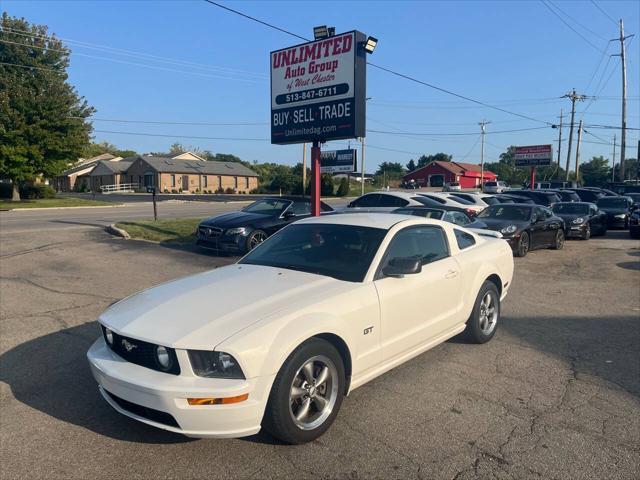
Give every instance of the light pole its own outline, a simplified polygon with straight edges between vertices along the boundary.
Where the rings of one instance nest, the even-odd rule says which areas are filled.
[[[484,174],[484,155],[485,133],[485,126],[492,122],[484,120],[478,123],[481,127],[481,170],[480,187],[480,191],[483,192]]]

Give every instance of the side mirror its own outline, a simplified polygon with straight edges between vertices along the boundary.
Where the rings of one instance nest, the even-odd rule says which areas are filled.
[[[354,202],[350,202],[347,206],[347,208],[353,208],[354,206]]]
[[[288,219],[292,218],[296,216],[293,212],[289,211],[285,211],[287,212],[284,212],[283,217],[284,219]]]
[[[401,278],[405,275],[416,274],[421,272],[422,268],[422,264],[421,259],[411,258],[395,258],[390,261],[388,265],[383,268],[382,272],[385,276]]]

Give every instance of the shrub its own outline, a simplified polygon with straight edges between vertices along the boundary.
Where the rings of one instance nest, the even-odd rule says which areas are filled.
[[[35,199],[54,198],[56,194],[55,190],[51,187],[47,185],[43,184],[33,184],[31,185],[22,185],[20,188],[20,194],[21,198],[26,199]]]
[[[234,194],[235,192],[235,190],[233,188],[229,187],[224,191],[224,193],[229,194]]]
[[[172,189],[171,192],[172,194],[176,194],[179,192],[175,189]]]
[[[169,194],[169,191],[166,187],[163,191],[163,193],[167,194],[168,192]]]
[[[333,196],[334,192],[334,186],[333,179],[331,175],[325,174],[321,174],[321,196]]]
[[[348,195],[349,191],[349,183],[347,178],[342,178],[339,184],[336,194],[339,197],[344,197]]]
[[[217,194],[223,194],[225,193],[224,189],[220,187],[221,188],[216,189],[215,192]]]

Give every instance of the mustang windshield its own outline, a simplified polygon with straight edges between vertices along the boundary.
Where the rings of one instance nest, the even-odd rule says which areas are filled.
[[[553,213],[566,214],[570,214],[589,215],[589,209],[588,205],[573,203],[557,203],[552,207]]]
[[[274,216],[280,216],[284,211],[292,202],[288,200],[272,199],[266,199],[257,201],[241,210],[244,212],[260,214]]]
[[[373,258],[387,232],[383,229],[356,226],[316,223],[318,224],[293,224],[282,230],[257,247],[244,257],[239,263],[244,264],[270,266],[327,276],[346,281],[359,282],[363,281]]]
[[[523,221],[528,221],[531,217],[532,208],[505,204],[504,204],[492,205],[480,212],[477,216],[477,218],[492,218],[508,220]]]

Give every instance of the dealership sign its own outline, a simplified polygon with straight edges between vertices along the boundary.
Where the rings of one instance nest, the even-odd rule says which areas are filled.
[[[326,151],[321,151],[321,164],[320,169],[321,173],[336,173],[340,172],[345,173],[356,171],[357,160],[356,151],[355,149],[346,149],[348,150]]]
[[[365,111],[366,53],[361,46],[366,36],[361,32],[353,31],[272,52],[270,56],[271,84],[271,144],[286,144],[355,138],[365,136]]]
[[[540,145],[515,147],[515,166],[518,167],[543,166],[549,166],[552,162],[552,145]]]

